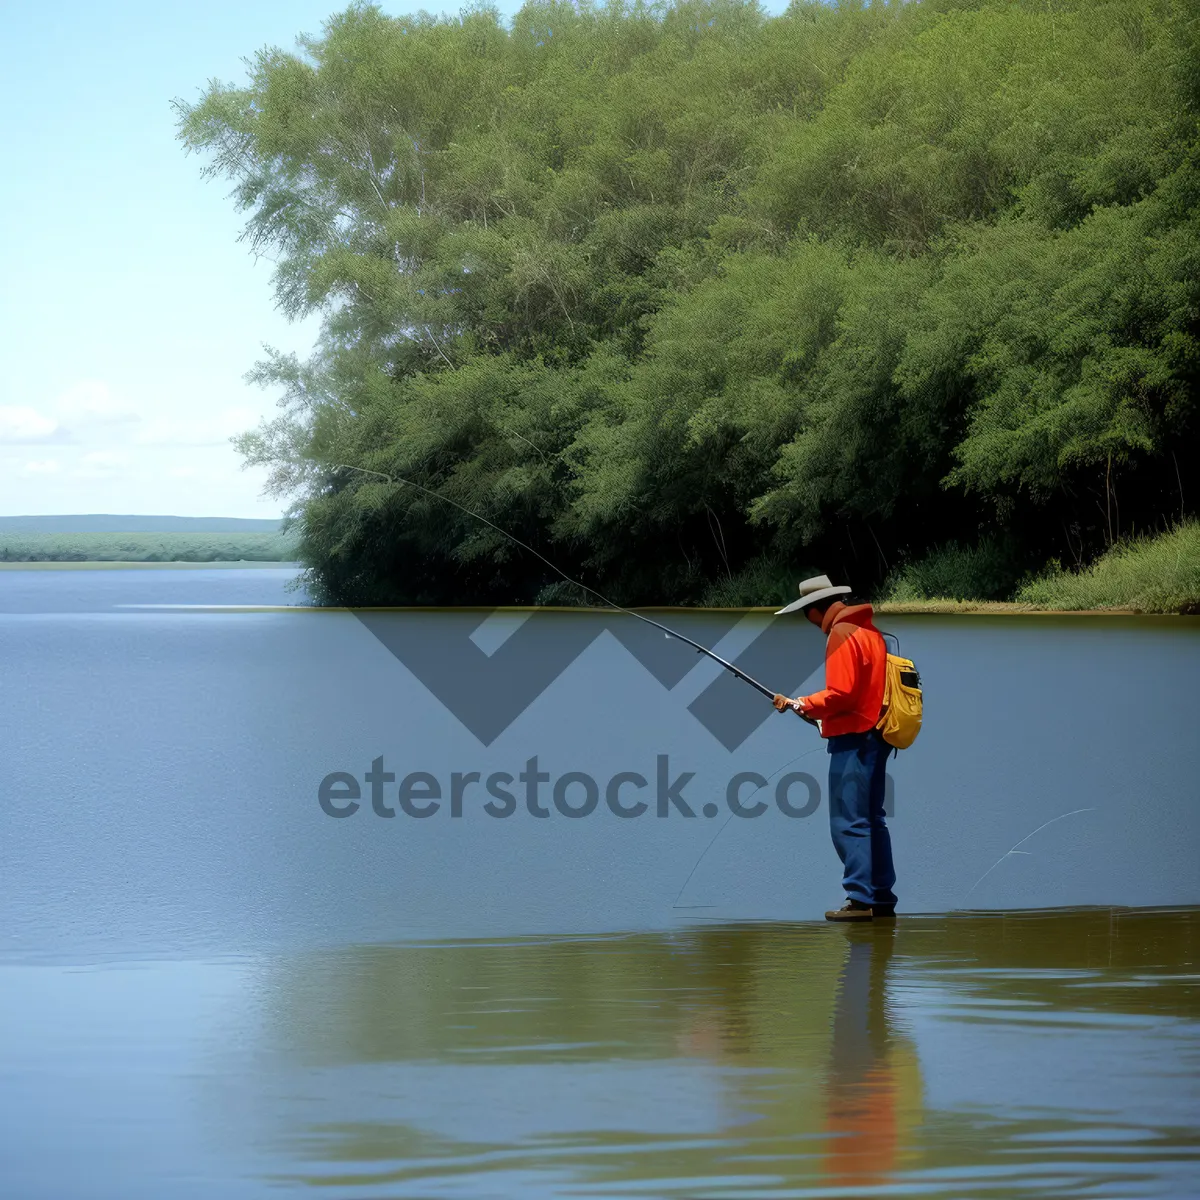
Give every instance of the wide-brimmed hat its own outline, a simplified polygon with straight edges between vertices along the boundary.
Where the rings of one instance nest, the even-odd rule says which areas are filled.
[[[802,609],[813,603],[832,596],[848,594],[853,590],[848,586],[834,586],[828,576],[822,575],[799,582],[800,599],[777,611],[775,615],[780,615]]]

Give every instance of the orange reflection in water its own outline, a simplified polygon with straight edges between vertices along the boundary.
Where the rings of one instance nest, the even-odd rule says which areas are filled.
[[[919,1100],[919,1069],[913,1048],[891,1028],[887,998],[887,975],[895,940],[895,925],[883,923],[846,929],[849,945],[834,1005],[832,1046],[825,1082],[825,1146],[822,1158],[824,1174],[838,1188],[887,1184],[898,1171]]]

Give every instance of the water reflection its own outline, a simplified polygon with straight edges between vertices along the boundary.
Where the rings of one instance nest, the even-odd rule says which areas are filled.
[[[1127,1196],[1196,1167],[1197,915],[1086,913],[952,918],[855,928],[769,925],[705,928],[675,935],[353,948],[291,960],[270,977],[270,1111],[286,1118],[270,1135],[277,1152],[311,1164],[289,1178],[396,1195],[448,1194],[466,1177],[483,1193],[530,1194],[573,1187],[623,1195],[820,1195],[902,1187],[933,1195],[1067,1194],[1116,1180]]]
[[[894,1176],[918,1115],[921,1086],[918,1058],[911,1042],[896,1031],[890,1018],[886,975],[895,947],[895,924],[845,929],[849,945],[839,984],[833,1019],[832,1046],[826,1084],[826,1128],[829,1135],[823,1168],[831,1184],[840,1187],[888,1184]]]
[[[196,963],[0,966],[0,1195],[90,1197],[310,1195],[316,1186],[341,1197],[463,1196],[786,1197],[909,1195],[963,1198],[1192,1195],[1200,1167],[1200,909],[1177,912],[1080,912],[901,919],[894,927],[710,926],[673,934],[346,947],[315,953]]]
[[[371,1183],[431,1182],[471,1168],[523,1173],[564,1166],[593,1186],[638,1185],[658,1193],[679,1177],[717,1179],[746,1173],[747,1156],[796,1165],[818,1162],[824,1133],[825,1077],[835,1033],[831,1019],[848,941],[804,927],[710,928],[675,937],[641,936],[595,940],[464,944],[444,947],[372,947],[308,957],[275,981],[277,1052],[297,1093],[333,1072],[358,1081],[354,1104],[387,1106],[392,1120],[345,1121],[336,1106],[310,1116],[308,1148],[318,1159],[368,1164]]]

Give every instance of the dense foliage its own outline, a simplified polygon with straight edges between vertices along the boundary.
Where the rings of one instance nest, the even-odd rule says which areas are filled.
[[[297,536],[277,532],[255,533],[194,533],[190,532],[142,533],[66,533],[0,532],[0,562],[180,562],[297,561]]]
[[[486,8],[452,20],[387,17],[374,7],[351,7],[294,52],[260,51],[243,86],[212,85],[194,105],[179,105],[181,138],[235,185],[251,245],[276,257],[279,301],[289,313],[322,312],[324,334],[309,361],[274,355],[256,369],[261,382],[283,388],[282,415],[239,442],[248,461],[270,466],[272,488],[293,498],[313,594],[343,603],[524,601],[573,595],[538,561],[477,520],[400,482],[408,478],[512,531],[575,575],[628,602],[772,602],[781,581],[820,567],[868,589],[933,555],[982,564],[967,591],[1007,589],[1050,559],[1083,564],[1127,534],[1165,528],[1193,511],[1199,477],[1196,400],[1200,299],[1200,25],[1194,0],[925,0],[906,4],[796,3],[778,19],[730,0],[594,7],[538,0],[505,26]]]

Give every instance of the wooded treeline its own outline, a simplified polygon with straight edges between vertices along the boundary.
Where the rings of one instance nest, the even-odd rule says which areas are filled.
[[[660,5],[529,3],[507,27],[487,8],[450,20],[389,17],[366,5],[347,10],[294,52],[260,51],[243,86],[212,85],[194,105],[179,104],[181,138],[234,184],[252,246],[276,258],[279,301],[290,314],[324,313],[323,336],[309,361],[273,355],[255,373],[283,393],[281,416],[239,442],[248,461],[269,466],[273,488],[295,500],[310,589],[319,599],[353,604],[578,601],[581,596],[485,525],[396,481],[401,475],[477,511],[624,603],[773,602],[818,568],[871,591],[931,554],[951,563],[963,595],[1001,597],[1049,560],[1086,562],[1124,535],[1164,529],[1195,511],[1200,310],[1200,6],[1193,0],[922,0],[904,4],[794,4],[783,17],[721,0]]]
[[[296,536],[277,532],[73,532],[0,532],[0,562],[291,562],[296,560]]]

